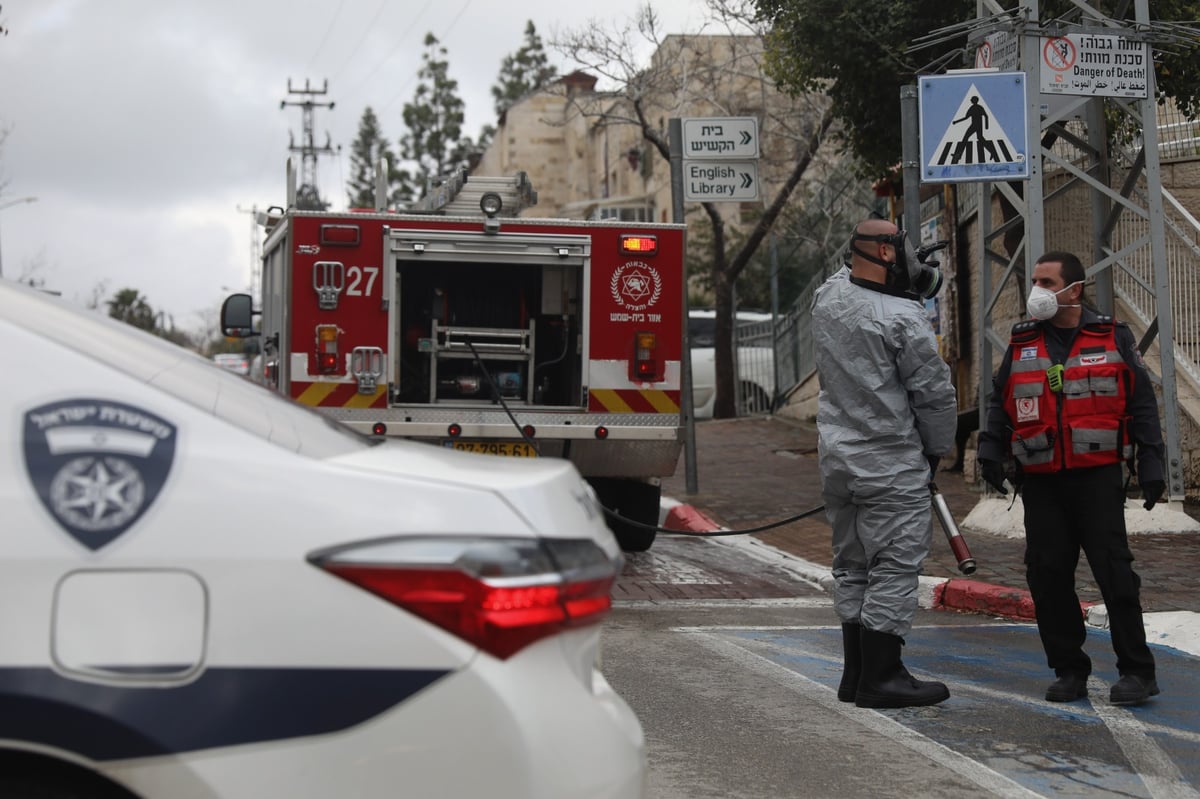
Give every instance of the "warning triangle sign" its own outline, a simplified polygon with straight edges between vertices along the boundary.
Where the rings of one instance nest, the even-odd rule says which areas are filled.
[[[1018,162],[1017,151],[973,82],[965,95],[933,154],[928,167],[968,164],[1009,164]]]

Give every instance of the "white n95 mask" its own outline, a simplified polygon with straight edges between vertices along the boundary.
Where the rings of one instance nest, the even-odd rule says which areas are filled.
[[[1055,316],[1059,308],[1069,306],[1060,306],[1057,299],[1057,295],[1075,285],[1079,280],[1066,286],[1057,293],[1040,286],[1035,286],[1031,288],[1027,301],[1027,311],[1029,315],[1038,320],[1047,320]]]

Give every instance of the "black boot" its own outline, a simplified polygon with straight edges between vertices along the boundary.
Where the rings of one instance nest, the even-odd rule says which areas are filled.
[[[862,671],[854,702],[858,707],[875,708],[896,708],[931,705],[949,699],[949,692],[946,686],[940,682],[918,680],[911,676],[902,664],[901,657],[902,638],[891,634],[870,630],[864,627],[861,636]]]
[[[837,694],[839,701],[846,702],[854,702],[855,700],[862,667],[861,648],[861,636],[862,626],[858,623],[842,623],[842,628],[844,659],[844,670]]]

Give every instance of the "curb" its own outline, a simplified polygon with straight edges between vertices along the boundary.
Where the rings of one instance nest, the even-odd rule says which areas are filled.
[[[692,506],[664,497],[661,502],[660,509],[660,527],[671,531],[698,533],[720,531],[722,527]]]
[[[918,605],[925,609],[970,612],[1027,622],[1037,619],[1029,590],[996,585],[980,581],[955,578],[933,578],[921,576],[918,594]],[[799,577],[828,591],[832,589],[832,578],[829,567],[806,561],[758,539],[752,539],[739,543],[729,537],[712,540],[742,548],[757,556],[765,555],[772,561],[787,563],[790,571]],[[718,532],[726,529],[690,505],[664,497],[660,509],[660,527],[666,530],[688,533]],[[1104,605],[1081,603],[1081,611],[1090,625],[1108,627]]]

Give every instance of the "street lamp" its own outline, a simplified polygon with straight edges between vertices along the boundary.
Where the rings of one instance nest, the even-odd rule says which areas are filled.
[[[0,203],[0,212],[15,205],[25,203],[33,203],[39,199],[35,196],[28,196]],[[3,277],[2,260],[2,249],[0,249],[0,277]]]

